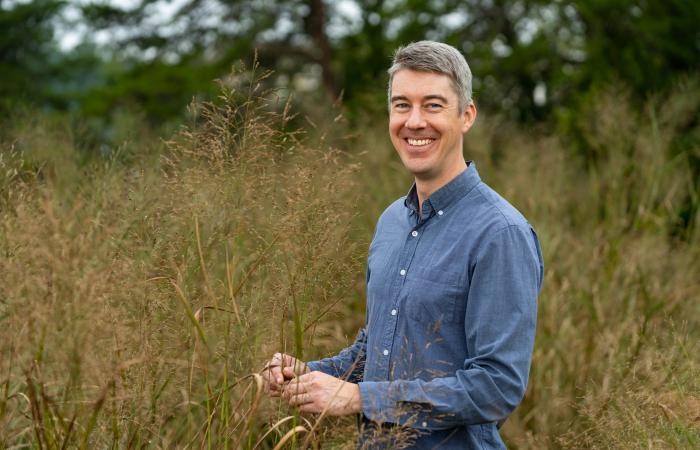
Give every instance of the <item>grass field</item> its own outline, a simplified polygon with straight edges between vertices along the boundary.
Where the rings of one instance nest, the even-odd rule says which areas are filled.
[[[363,321],[365,258],[374,223],[384,208],[411,185],[389,142],[383,118],[350,129],[336,110],[327,113],[336,120],[301,120],[251,84],[225,87],[218,103],[193,106],[191,119],[165,141],[157,139],[135,116],[124,116],[112,131],[113,147],[96,147],[81,135],[82,128],[68,119],[24,114],[3,126],[0,165],[0,448],[339,448],[354,448],[354,420],[301,416],[261,394],[257,372],[270,354],[282,350],[307,359],[333,354],[351,341]],[[546,265],[545,283],[539,301],[538,330],[529,386],[525,399],[501,431],[510,449],[601,448],[700,448],[700,250],[697,177],[689,160],[700,157],[699,147],[679,145],[679,130],[698,125],[692,113],[700,103],[700,86],[690,82],[639,112],[631,109],[623,94],[612,90],[580,118],[581,144],[482,115],[466,139],[465,155],[477,163],[481,177],[524,213],[540,234]]]

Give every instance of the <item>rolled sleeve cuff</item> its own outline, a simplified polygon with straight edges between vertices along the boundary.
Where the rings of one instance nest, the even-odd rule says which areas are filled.
[[[320,361],[311,361],[306,363],[306,367],[311,371],[319,371],[325,373],[329,375],[336,376],[335,372],[329,365],[325,365]]]
[[[406,427],[425,430],[447,429],[456,426],[453,415],[435,414],[430,403],[407,401],[407,391],[411,390],[410,381],[406,380],[390,381],[370,381],[358,383],[362,402],[362,412],[367,419],[380,423],[391,423]]]

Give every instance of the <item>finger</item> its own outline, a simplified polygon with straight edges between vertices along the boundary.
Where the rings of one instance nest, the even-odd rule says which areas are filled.
[[[293,379],[297,377],[297,373],[295,371],[291,366],[287,366],[282,368],[282,373],[286,380],[287,379]]]
[[[264,392],[271,396],[272,397],[279,397],[281,394],[281,387],[279,386],[275,383],[265,382],[264,385]]]
[[[308,392],[307,387],[303,384],[295,380],[290,382],[289,382],[284,386],[283,391],[283,395],[288,398],[292,396]]]
[[[287,400],[291,398],[296,395],[306,393],[306,391],[303,387],[299,387],[297,383],[287,383],[281,391],[281,395]]]
[[[265,364],[261,372],[269,370],[270,368],[282,366],[283,364],[279,353],[277,353],[268,361]]]
[[[277,388],[272,385],[268,385],[264,390],[265,393],[271,397],[281,397],[282,393],[281,389]]]
[[[283,382],[284,384],[284,373],[282,373],[283,368],[280,366],[275,366],[277,367],[273,367],[269,370],[272,372],[272,376],[274,377],[277,384],[282,385]]]
[[[321,409],[316,403],[312,402],[311,403],[307,403],[299,406],[298,407],[299,412],[310,413],[320,413]]]
[[[278,396],[282,391],[284,386],[277,384],[274,380],[266,385],[266,387],[268,391],[271,395],[277,394]]]
[[[291,396],[293,397],[289,398],[288,402],[290,406],[298,406],[310,403],[314,402],[313,401],[311,394],[307,393],[302,393],[302,394]]]
[[[318,372],[310,372],[300,375],[299,375],[295,378],[300,382],[302,382],[307,383],[312,381],[317,377],[317,373],[320,373]]]
[[[264,381],[267,382],[271,381],[271,368],[268,363],[260,370],[259,374],[260,373]]]
[[[264,381],[270,384],[271,388],[275,388],[284,381],[283,376],[281,373],[281,368],[278,366],[274,366],[268,365],[262,370],[261,374]]]
[[[299,374],[307,372],[306,363],[298,359],[293,356],[286,354],[281,354],[282,362],[282,367],[292,367],[295,374]]]
[[[292,367],[294,366],[283,366],[282,368],[281,366],[282,373],[285,379],[286,380],[290,380],[296,377],[299,372],[295,371],[297,370]]]

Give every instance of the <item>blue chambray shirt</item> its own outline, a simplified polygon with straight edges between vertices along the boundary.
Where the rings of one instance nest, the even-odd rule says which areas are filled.
[[[475,164],[470,161],[467,169],[424,201],[419,216],[415,184],[407,196],[392,203],[380,217],[369,249],[367,277],[367,312],[365,324],[354,343],[334,357],[308,363],[309,367],[359,384],[363,407],[363,424],[382,423],[376,427],[364,426],[358,446],[365,448],[396,448],[399,444],[391,440],[390,430],[402,430],[416,449],[505,449],[496,425],[505,420],[522,399],[526,388],[535,334],[537,297],[543,280],[543,260],[537,236],[527,220],[502,197],[480,180]]]

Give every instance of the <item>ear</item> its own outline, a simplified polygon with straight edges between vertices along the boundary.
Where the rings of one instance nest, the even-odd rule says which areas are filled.
[[[471,127],[475,121],[477,116],[477,110],[475,105],[472,101],[465,109],[465,110],[462,114],[463,125],[462,126],[462,133],[466,133]]]

